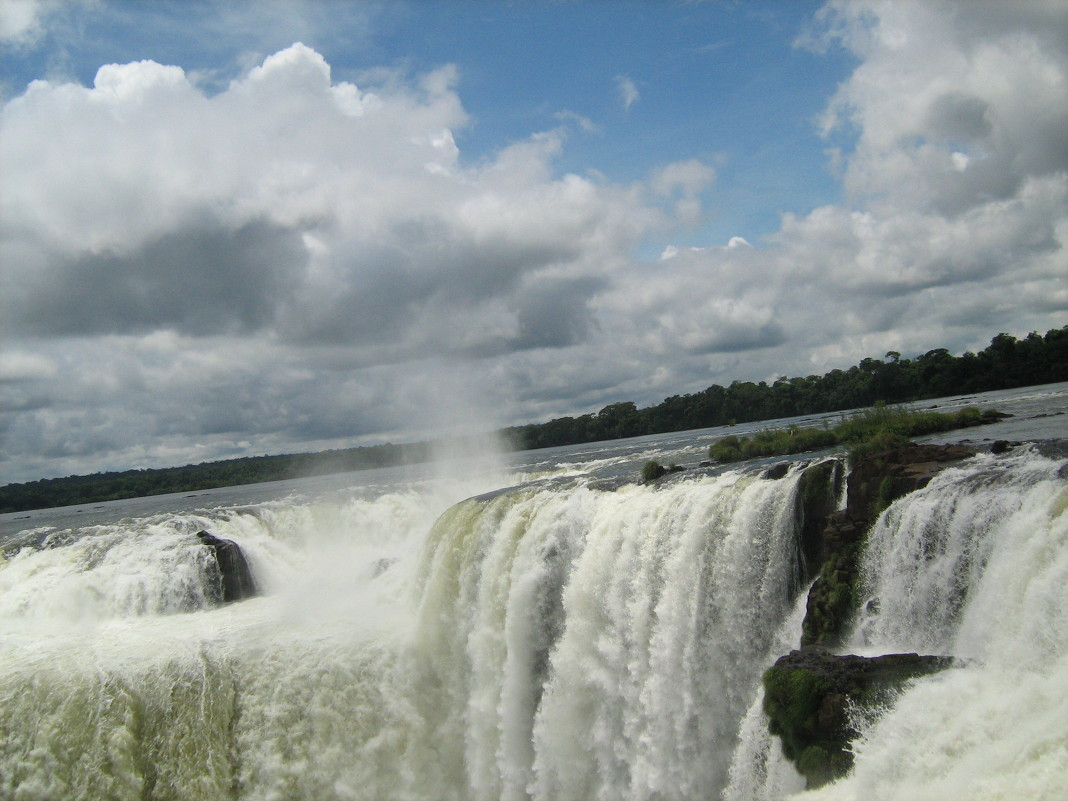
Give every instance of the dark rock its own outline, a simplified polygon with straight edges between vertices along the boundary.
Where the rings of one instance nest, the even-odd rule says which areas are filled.
[[[1014,415],[1007,413],[1000,412],[996,410],[990,409],[982,412],[980,418],[983,423],[988,422],[992,422],[1000,420],[1012,418]]]
[[[798,492],[798,525],[800,536],[800,547],[803,558],[803,580],[807,583],[815,574],[828,555],[824,530],[831,516],[835,512],[843,478],[843,463],[837,459],[819,462],[804,469],[799,481]]]
[[[806,613],[802,626],[801,646],[837,644],[856,609],[856,584],[859,577],[859,559],[869,524],[851,517],[847,511],[834,512],[828,519],[820,542],[824,555],[815,581],[810,589],[806,603]]]
[[[1019,444],[1004,440],[995,440],[990,447],[990,452],[993,454],[1000,454],[1006,452],[1015,446]]]
[[[951,463],[973,456],[976,450],[960,445],[912,444],[868,455],[858,460],[849,476],[847,490],[847,507],[855,518],[873,521],[894,500],[927,485],[934,476]]]
[[[651,483],[661,478],[666,475],[685,471],[684,467],[675,464],[665,467],[652,459],[644,464],[642,471],[642,480],[646,483]]]
[[[763,473],[761,477],[765,479],[774,480],[778,480],[786,476],[790,466],[788,462],[780,462],[766,469]]]
[[[233,541],[220,538],[206,531],[199,531],[196,536],[211,551],[218,569],[217,582],[217,597],[221,603],[228,603],[256,596],[258,592],[245,556],[239,546]]]
[[[906,682],[951,667],[953,657],[910,654],[892,654],[870,658],[851,655],[835,655],[822,649],[810,648],[794,651],[780,659],[763,675],[764,707],[771,733],[780,737],[784,755],[791,760],[805,779],[810,790],[842,776],[852,767],[853,757],[848,745],[857,735],[851,713],[854,709],[871,716],[901,691]]]
[[[959,445],[909,445],[864,456],[857,461],[847,479],[847,505],[845,510],[823,514],[823,510],[834,507],[811,508],[806,512],[810,520],[825,520],[822,530],[816,533],[811,522],[801,528],[801,549],[808,565],[820,566],[805,577],[817,576],[808,596],[801,645],[836,645],[856,608],[856,583],[859,576],[859,559],[868,530],[881,512],[894,500],[927,485],[938,472],[951,464],[974,455],[973,449]]]

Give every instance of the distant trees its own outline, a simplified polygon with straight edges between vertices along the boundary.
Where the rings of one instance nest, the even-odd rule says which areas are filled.
[[[1064,381],[1068,381],[1068,326],[1042,334],[1032,333],[1022,339],[999,333],[983,351],[955,357],[944,348],[933,349],[910,360],[896,351],[888,351],[884,360],[866,358],[848,370],[834,369],[822,376],[782,377],[773,383],[734,381],[727,387],[714,385],[693,394],[671,396],[656,406],[640,409],[629,403],[614,403],[594,415],[568,417],[510,429],[520,447],[537,448],[603,440],[618,437],[702,428],[870,406],[879,401],[891,403]]]
[[[1068,381],[1068,330],[1068,326],[1019,339],[1001,332],[984,351],[955,357],[942,347],[910,359],[890,350],[883,360],[866,358],[848,370],[834,369],[822,376],[779,378],[774,383],[734,381],[727,387],[713,385],[696,393],[671,396],[658,405],[640,409],[632,402],[614,402],[594,414],[559,418],[543,423],[514,427],[504,432],[519,450],[599,441],[872,406],[879,401],[891,403],[1064,381]],[[127,471],[42,480],[0,487],[0,512],[6,512],[244,484],[426,461],[431,456],[432,442],[396,445],[390,444],[313,453],[251,457],[172,468]]]
[[[0,487],[0,513],[171,493],[187,492],[225,486],[233,486],[308,476],[331,474],[385,466],[423,462],[429,459],[431,443],[415,443],[400,445],[387,444],[311,453],[249,457],[170,468],[141,469],[48,479]]]

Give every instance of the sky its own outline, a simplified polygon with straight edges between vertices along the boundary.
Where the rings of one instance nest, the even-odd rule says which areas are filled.
[[[1068,4],[1062,0],[832,0],[580,1],[2,0],[0,9],[0,482],[429,438],[593,412],[619,400],[645,406],[717,383],[819,374],[887,353],[981,350],[999,332],[1020,336],[1068,325]]]

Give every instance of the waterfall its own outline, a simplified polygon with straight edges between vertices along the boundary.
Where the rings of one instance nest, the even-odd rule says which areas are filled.
[[[751,470],[684,473],[653,485],[616,482],[611,488],[568,474],[453,503],[425,486],[325,499],[293,498],[250,506],[165,515],[42,535],[0,558],[0,798],[18,801],[97,799],[498,801],[780,799],[800,792],[799,777],[780,752],[762,717],[760,675],[779,656],[797,645],[805,605],[799,570],[799,466],[777,480]],[[981,456],[940,473],[928,486],[891,504],[871,530],[862,559],[861,610],[843,651],[868,654],[904,651],[953,654],[960,666],[915,683],[862,726],[852,775],[802,797],[834,799],[1051,799],[1068,781],[1068,491],[1065,462],[1022,449],[1004,457]],[[201,528],[242,545],[263,596],[216,609],[206,601]]]
[[[608,493],[581,488],[510,493],[486,503],[473,500],[450,511],[434,528],[423,570],[424,584],[419,604],[419,643],[431,664],[425,671],[439,701],[429,718],[437,722],[436,738],[458,774],[465,765],[467,786],[457,797],[469,799],[602,799],[709,798],[722,786],[740,717],[757,683],[770,641],[790,606],[797,552],[794,503],[797,475],[773,482],[730,472],[715,479],[679,482],[657,490],[633,485]]]
[[[812,794],[814,798],[908,799],[938,801],[957,799],[1052,799],[1062,797],[1068,782],[1068,595],[1068,490],[1066,463],[1022,451],[1007,459],[981,455],[966,466],[941,473],[929,486],[890,507],[872,530],[863,562],[863,609],[850,642],[853,651],[912,651],[953,654],[963,660],[961,667],[915,683],[885,714],[870,722],[855,745],[856,763],[853,774],[835,786]]]

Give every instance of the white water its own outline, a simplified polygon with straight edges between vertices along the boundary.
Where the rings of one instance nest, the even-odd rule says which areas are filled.
[[[867,599],[878,599],[878,611],[862,616],[853,637],[854,651],[948,653],[967,659],[964,666],[917,683],[857,741],[854,775],[805,799],[913,799],[917,801],[1062,799],[1068,796],[1068,491],[1066,464],[1021,452],[1009,459],[979,456],[974,465],[941,473],[926,489],[891,507],[873,530],[863,566]]]
[[[0,565],[0,799],[224,799],[615,800],[779,799],[803,786],[762,722],[758,682],[762,669],[796,643],[804,604],[790,594],[796,585],[795,472],[776,482],[730,472],[602,491],[580,478],[531,484],[490,497],[452,503],[473,485],[442,495],[438,483],[317,501],[275,501],[247,507],[128,520],[83,530],[56,548],[27,548]],[[858,622],[851,650],[951,653],[969,658],[964,666],[916,683],[858,742],[856,773],[806,799],[1060,799],[1068,782],[1068,486],[1062,462],[1023,452],[946,471],[926,489],[892,506],[873,532],[865,563],[866,594],[879,602]],[[266,595],[222,608],[205,608],[197,529],[240,542]]]

